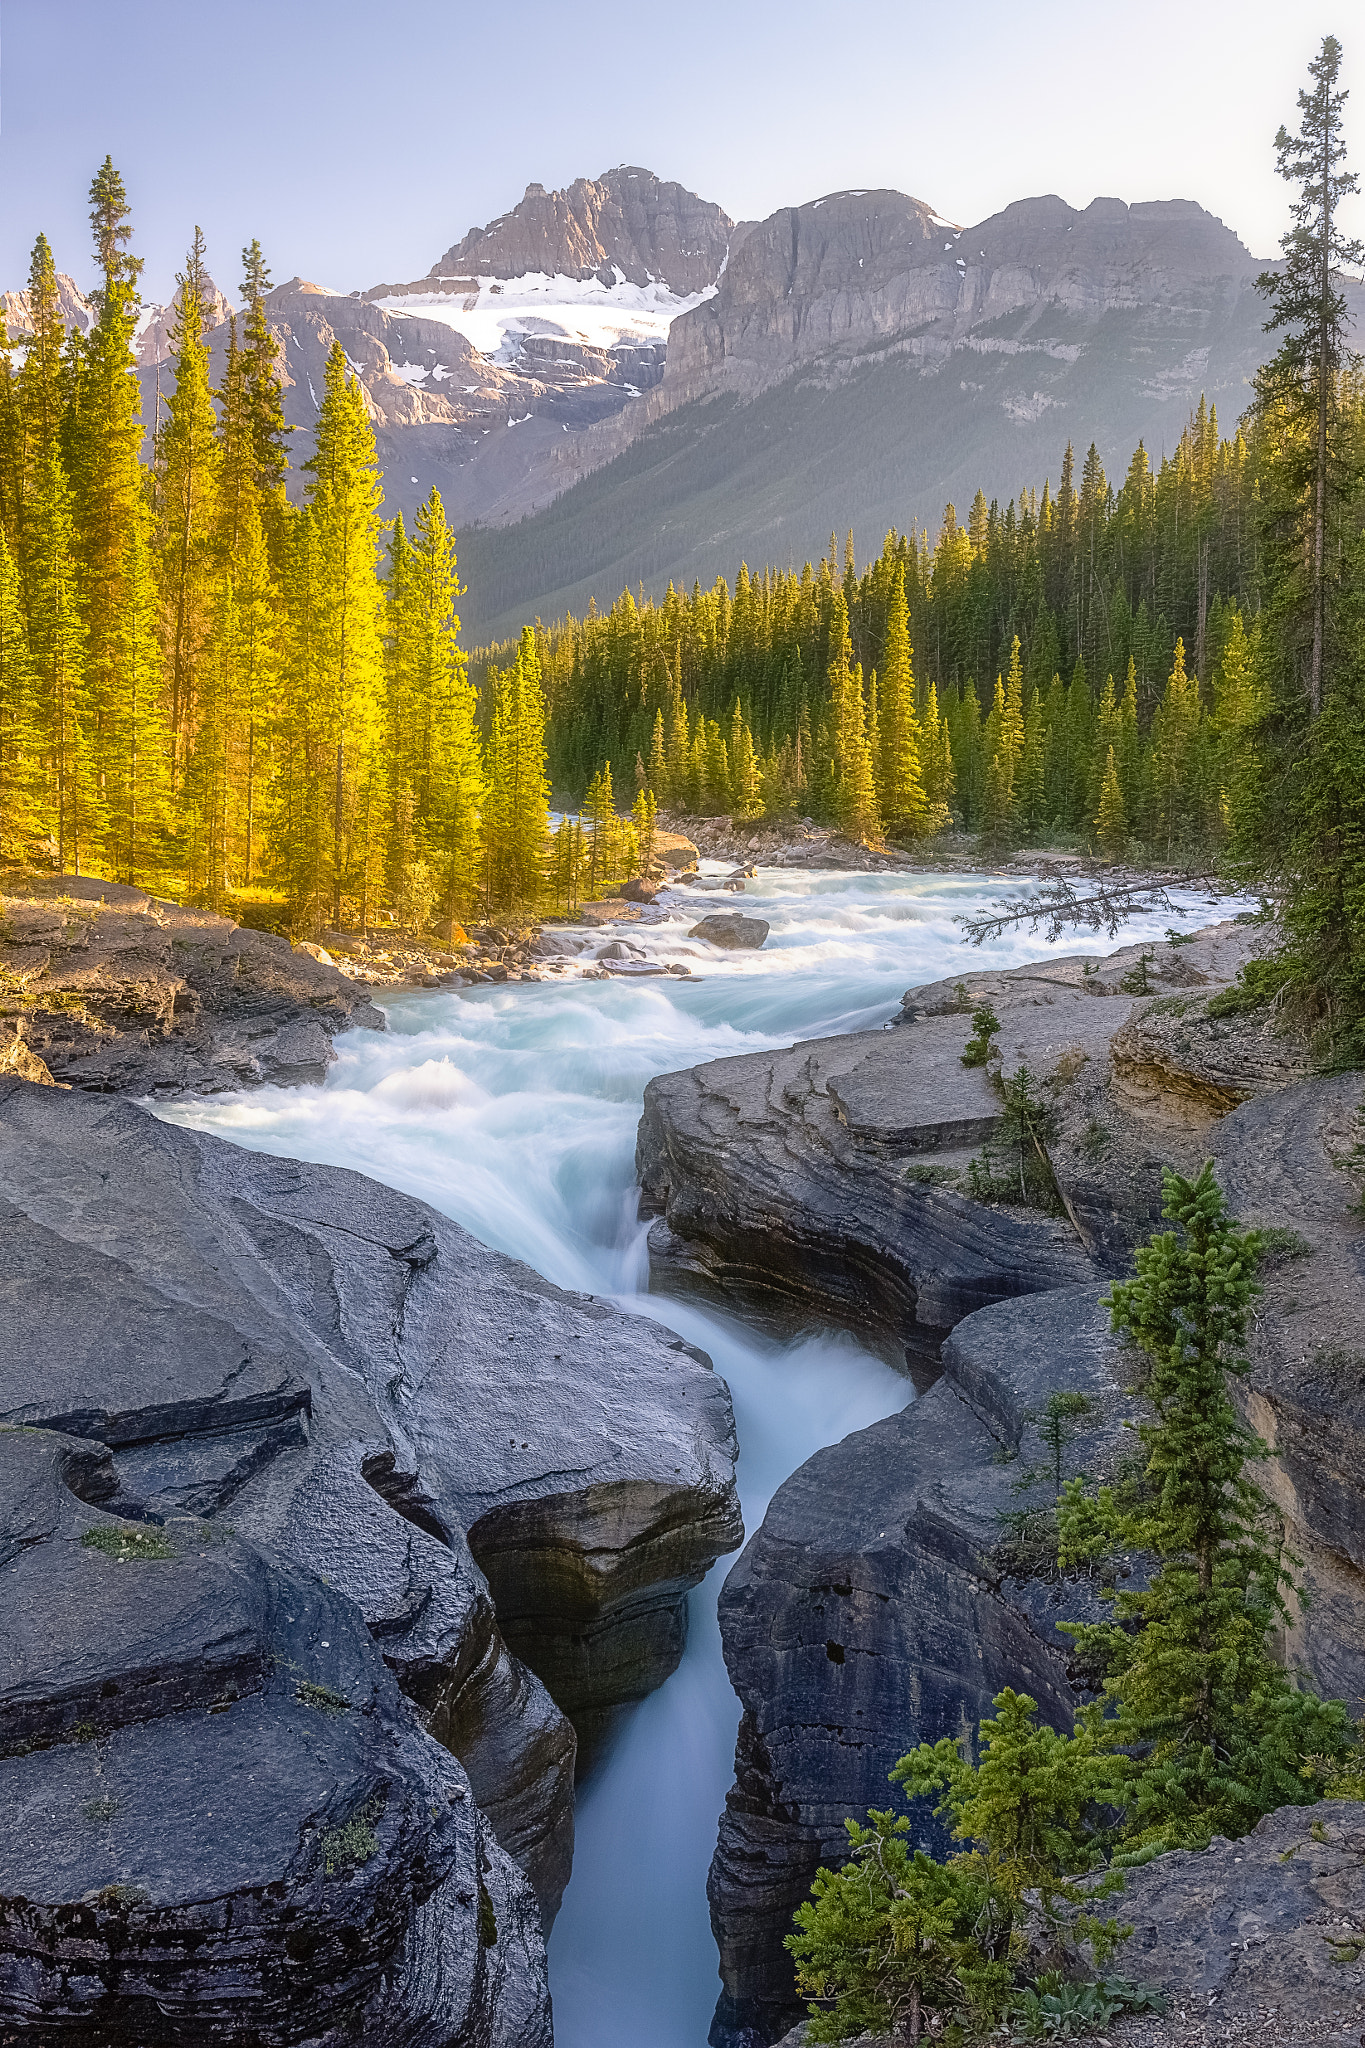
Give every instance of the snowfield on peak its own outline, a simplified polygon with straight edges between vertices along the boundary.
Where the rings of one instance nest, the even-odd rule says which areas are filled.
[[[523,335],[549,339],[609,350],[619,345],[666,341],[673,320],[716,294],[716,284],[690,296],[680,296],[658,281],[639,287],[624,279],[619,272],[610,287],[595,277],[584,280],[538,272],[507,280],[479,276],[476,291],[463,295],[412,292],[379,298],[372,303],[394,316],[417,315],[455,328],[487,359],[504,364],[516,360]]]

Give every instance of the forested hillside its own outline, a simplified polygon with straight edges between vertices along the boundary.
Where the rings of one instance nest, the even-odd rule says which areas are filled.
[[[1226,837],[1228,789],[1256,700],[1253,673],[1261,583],[1257,498],[1268,447],[1262,428],[1220,439],[1216,414],[1201,404],[1172,454],[1154,469],[1140,444],[1117,488],[1106,477],[1093,445],[1079,469],[1068,445],[1055,496],[1048,485],[1001,507],[978,491],[965,520],[949,505],[936,540],[890,533],[879,556],[859,572],[851,540],[800,572],[764,570],[653,603],[624,592],[609,614],[568,621],[538,636],[549,709],[549,756],[556,787],[575,793],[609,760],[617,778],[689,811],[779,815],[793,810],[836,821],[856,835],[923,836],[953,816],[998,844],[1026,835],[1070,836],[1108,851],[1203,857]],[[1345,402],[1359,412],[1361,391],[1352,384]]]
[[[1311,927],[1354,989],[1353,925],[1365,399],[1341,265],[1358,253],[1304,198],[1283,266],[1259,287],[1285,337],[1230,437],[1203,400],[1157,463],[1140,441],[1118,482],[1067,443],[1056,481],[945,510],[936,537],[894,531],[860,569],[852,533],[812,567],[731,567],[731,577],[539,626],[465,661],[454,538],[434,487],[411,521],[386,518],[370,401],[339,340],[329,349],[310,456],[292,480],[268,272],[257,244],[243,252],[242,313],[229,319],[215,387],[207,327],[220,306],[197,230],[177,292],[149,461],[134,358],[139,269],[122,182],[107,158],[90,191],[97,271],[92,320],[65,324],[54,253],[37,238],[20,332],[0,347],[0,858],[140,882],[296,932],[394,919],[415,928],[575,901],[646,859],[655,804],[746,818],[810,814],[864,840],[919,841],[954,821],[995,849],[1028,837],[1139,859],[1233,860],[1241,874],[1315,902]],[[778,316],[735,288],[754,364]],[[641,544],[662,565],[676,546],[669,521],[640,519]],[[562,806],[587,818],[548,837],[550,782]],[[606,491],[610,469],[579,488]]]

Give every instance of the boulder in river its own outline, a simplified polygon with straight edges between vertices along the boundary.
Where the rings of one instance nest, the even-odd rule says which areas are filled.
[[[688,936],[706,941],[727,950],[748,950],[762,948],[771,929],[766,920],[739,912],[729,913],[716,912],[706,916],[690,929]]]

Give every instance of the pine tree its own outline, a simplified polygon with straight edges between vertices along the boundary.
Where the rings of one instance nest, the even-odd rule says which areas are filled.
[[[55,824],[59,870],[89,873],[103,835],[94,777],[84,670],[85,640],[74,551],[70,492],[56,442],[38,459],[25,507],[24,527],[29,647],[47,770],[48,797]]]
[[[162,701],[163,667],[158,631],[158,599],[147,521],[144,515],[130,521],[121,573],[114,655],[118,686],[109,699],[110,724],[103,756],[106,766],[107,858],[117,878],[131,884],[145,884],[161,875],[165,865],[163,841],[168,821],[168,748]]]
[[[701,768],[703,789],[702,798],[705,814],[714,817],[725,815],[732,810],[732,797],[728,747],[717,720],[707,720],[705,724],[704,747]]]
[[[0,530],[0,861],[25,862],[32,842],[42,829],[37,760],[38,734],[36,727],[32,674],[18,573],[4,536]]]
[[[281,673],[282,596],[272,574],[259,493],[250,496],[241,518],[233,568],[238,648],[234,718],[237,746],[232,809],[230,851],[234,875],[243,889],[253,886],[261,851],[259,819],[271,772],[270,733]]]
[[[0,532],[12,554],[17,553],[20,543],[23,484],[23,428],[17,383],[13,365],[13,349],[7,321],[0,316]]]
[[[915,684],[912,665],[904,565],[898,564],[890,595],[881,669],[881,754],[883,765],[882,807],[889,830],[895,835],[917,837],[932,827],[921,767],[921,735],[915,711]]]
[[[1298,1690],[1266,1646],[1269,1628],[1288,1616],[1286,1593],[1296,1589],[1272,1505],[1249,1471],[1271,1454],[1238,1414],[1227,1382],[1247,1376],[1246,1327],[1256,1287],[1257,1234],[1234,1226],[1209,1161],[1193,1182],[1167,1171],[1163,1216],[1174,1226],[1137,1251],[1135,1279],[1115,1284],[1108,1299],[1114,1322],[1150,1359],[1149,1397],[1155,1417],[1138,1431],[1147,1455],[1144,1496],[1133,1506],[1106,1484],[1090,1497],[1082,1480],[1067,1482],[1058,1514],[1063,1564],[1125,1551],[1150,1555],[1157,1567],[1141,1590],[1113,1593],[1114,1623],[1063,1625],[1085,1656],[1107,1670],[1104,1695],[1117,1709],[1110,1740],[1140,1757],[1129,1796],[1129,1840],[1150,1847],[1205,1842],[1215,1830],[1238,1836],[1278,1804],[1310,1802],[1317,1794],[1304,1758],[1339,1753],[1350,1735],[1345,1712]]]
[[[22,533],[25,501],[39,490],[39,471],[48,456],[59,449],[67,398],[67,378],[64,354],[66,335],[60,312],[55,263],[46,236],[39,234],[32,254],[28,285],[31,331],[25,338],[23,361],[17,380],[17,403],[20,438],[19,455],[20,528]]]
[[[1095,825],[1100,845],[1109,861],[1118,861],[1127,847],[1128,831],[1122,791],[1116,765],[1113,744],[1108,747],[1106,767],[1101,781]]]
[[[1361,793],[1365,786],[1365,556],[1358,503],[1365,476],[1365,410],[1357,374],[1344,374],[1349,324],[1341,271],[1365,253],[1342,235],[1337,210],[1358,182],[1345,168],[1339,43],[1329,36],[1310,67],[1311,88],[1299,94],[1302,132],[1276,136],[1281,174],[1300,187],[1281,272],[1260,280],[1273,305],[1269,327],[1286,329],[1281,348],[1258,377],[1250,429],[1256,448],[1257,541],[1262,599],[1256,662],[1259,708],[1231,803],[1234,869],[1245,882],[1277,892],[1284,943],[1273,959],[1254,963],[1245,976],[1249,996],[1288,996],[1286,1015],[1313,1033],[1321,1057],[1358,1064],[1365,1050],[1365,849]]]
[[[1275,139],[1279,174],[1299,191],[1291,207],[1293,225],[1281,242],[1285,260],[1279,272],[1265,272],[1258,282],[1272,308],[1266,331],[1289,329],[1276,356],[1257,376],[1257,400],[1261,408],[1287,408],[1307,447],[1301,496],[1307,572],[1303,606],[1307,695],[1313,717],[1320,713],[1332,650],[1329,543],[1334,522],[1332,498],[1339,500],[1351,467],[1342,470],[1338,376],[1347,353],[1350,318],[1341,272],[1365,260],[1365,241],[1344,237],[1339,222],[1340,203],[1359,189],[1358,175],[1347,171],[1342,117],[1347,94],[1339,85],[1342,46],[1329,34],[1309,68],[1312,86],[1297,96],[1304,126],[1294,136],[1282,124]]]
[[[118,757],[123,648],[130,627],[124,613],[132,598],[126,581],[129,562],[145,556],[147,512],[140,461],[142,431],[139,388],[131,351],[139,304],[137,283],[143,264],[128,251],[132,233],[126,191],[108,156],[89,190],[100,282],[93,298],[96,318],[84,345],[79,403],[68,426],[76,556],[79,569],[86,636],[85,671],[96,775],[106,793],[122,766]]]
[[[458,637],[460,622],[455,608],[459,593],[454,537],[435,489],[418,512],[413,543],[407,544],[400,519],[395,525],[390,582],[393,656],[390,669],[388,758],[400,785],[414,792],[423,843],[430,848],[441,919],[452,924],[467,914],[475,898],[481,875],[480,823],[484,781],[474,696]],[[401,887],[402,858],[392,857],[389,885],[396,891]]]
[[[761,809],[759,770],[750,728],[743,714],[740,700],[736,697],[731,720],[731,734],[728,750],[728,765],[732,813],[737,821],[757,816]]]
[[[872,757],[867,741],[861,667],[852,663],[847,609],[842,589],[837,589],[832,602],[828,677],[832,723],[832,759],[836,816],[841,831],[851,838],[866,841],[881,837],[881,823],[877,809]]]
[[[269,326],[265,305],[272,281],[258,241],[254,239],[242,252],[245,313],[241,354],[241,369],[244,415],[254,471],[254,479],[273,575],[280,575],[286,552],[290,512],[285,493],[288,430],[284,418],[278,346]]]
[[[590,838],[586,853],[586,882],[588,895],[596,895],[612,877],[616,823],[610,764],[609,760],[591,779],[584,802],[584,815],[587,819]]]
[[[658,802],[666,802],[670,799],[671,788],[665,748],[663,710],[656,710],[652,732],[649,758],[646,767],[646,783]]]
[[[1046,734],[1041,693],[1036,688],[1031,691],[1024,721],[1024,734],[1016,780],[1015,809],[1020,822],[1026,830],[1033,830],[1045,821],[1045,796]]]
[[[1186,673],[1183,641],[1177,639],[1173,665],[1165,693],[1154,720],[1152,736],[1152,770],[1156,828],[1164,842],[1167,859],[1186,830],[1193,769],[1201,715],[1197,680]]]
[[[657,803],[648,788],[639,790],[631,813],[635,833],[637,853],[637,871],[642,878],[647,878],[652,867],[656,825]]]
[[[946,715],[939,713],[936,686],[931,682],[928,687],[921,724],[923,773],[926,803],[926,828],[936,831],[948,823],[948,807],[956,787],[955,767]]]
[[[217,489],[220,460],[216,419],[209,384],[209,353],[203,334],[208,287],[202,232],[197,227],[183,274],[179,272],[170,347],[175,379],[158,451],[161,510],[159,553],[170,691],[171,784],[173,792],[193,737],[199,679],[217,580]]]
[[[291,529],[283,589],[286,632],[279,699],[271,737],[275,771],[270,787],[269,858],[271,878],[284,887],[288,899],[290,929],[298,933],[313,931],[326,921],[326,804],[329,707],[321,672],[323,646],[319,626],[322,598],[319,544],[312,512],[306,507]]]
[[[533,628],[523,627],[520,652],[518,716],[520,757],[517,820],[518,885],[523,901],[534,905],[543,886],[543,870],[549,831],[549,785],[546,773],[546,719],[540,651]]]
[[[359,383],[352,381],[340,342],[334,342],[327,363],[324,397],[319,412],[308,496],[317,560],[317,601],[314,613],[315,668],[329,782],[324,860],[330,881],[330,914],[335,927],[342,923],[344,893],[354,892],[361,921],[365,922],[383,843],[377,802],[384,680],[382,625],[384,600],[379,575],[382,492],[372,429]]]
[[[217,391],[219,427],[219,456],[217,502],[217,538],[219,559],[229,564],[233,561],[246,507],[256,497],[255,467],[251,449],[243,357],[238,346],[236,314],[229,316],[223,380]]]
[[[183,772],[183,801],[187,824],[187,880],[192,900],[220,912],[224,906],[229,884],[229,812],[235,716],[240,687],[239,617],[231,575],[222,570],[215,585],[203,658],[199,668],[197,718]]]

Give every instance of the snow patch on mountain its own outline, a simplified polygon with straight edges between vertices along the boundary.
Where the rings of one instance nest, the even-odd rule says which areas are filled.
[[[483,356],[498,364],[510,364],[520,355],[522,337],[531,336],[607,350],[626,344],[666,342],[672,321],[716,295],[716,284],[689,296],[678,295],[656,280],[642,286],[631,283],[616,269],[613,283],[536,272],[505,281],[483,276],[471,281],[477,288],[461,297],[437,291],[386,296],[372,302],[395,317],[418,316],[443,323],[461,333]]]

